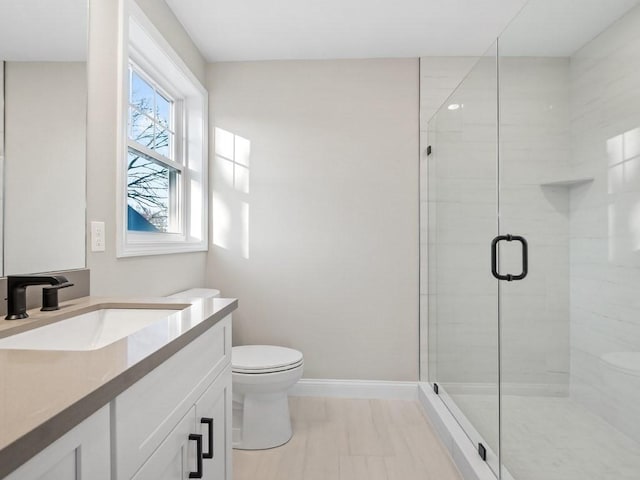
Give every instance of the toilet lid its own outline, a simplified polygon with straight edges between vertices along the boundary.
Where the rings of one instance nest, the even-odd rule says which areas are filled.
[[[263,345],[249,345],[245,346],[232,347],[232,369],[234,372],[251,373],[266,373],[294,368],[302,364],[303,360],[303,354],[296,350],[284,347]]]

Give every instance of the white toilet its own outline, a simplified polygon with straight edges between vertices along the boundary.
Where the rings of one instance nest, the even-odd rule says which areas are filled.
[[[288,391],[303,375],[303,355],[299,351],[283,347],[262,345],[232,347],[233,436],[233,449],[258,450],[276,447],[288,442],[292,435],[292,431],[288,403]],[[220,296],[220,290],[200,288],[194,288],[166,297],[176,299],[211,298]]]
[[[299,351],[283,347],[263,345],[233,346],[232,351],[233,414],[233,449],[255,450],[273,448],[288,442],[292,435],[287,392],[303,375],[303,355]]]

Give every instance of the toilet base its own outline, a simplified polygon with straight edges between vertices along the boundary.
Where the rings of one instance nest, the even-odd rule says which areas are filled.
[[[233,393],[233,448],[244,450],[257,450],[273,448],[287,443],[292,438],[292,432],[287,392],[282,392],[261,394],[257,393]]]

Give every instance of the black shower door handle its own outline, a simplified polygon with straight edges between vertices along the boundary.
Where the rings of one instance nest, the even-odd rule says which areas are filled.
[[[528,243],[524,237],[516,235],[506,234],[508,235],[499,235],[494,238],[491,245],[491,263],[492,273],[495,278],[499,280],[514,281],[524,279],[528,273]],[[522,271],[520,274],[516,275],[509,274],[503,275],[498,272],[497,265],[497,252],[498,244],[503,240],[508,242],[517,241],[521,243],[522,247]]]

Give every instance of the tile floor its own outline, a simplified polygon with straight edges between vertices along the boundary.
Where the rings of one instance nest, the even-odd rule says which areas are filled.
[[[503,451],[502,460],[514,480],[640,480],[640,444],[616,429],[609,423],[569,397],[551,397],[504,395],[502,403],[502,445]],[[495,420],[496,398],[488,395],[464,395],[451,395],[459,407],[481,433],[493,435],[497,433]]]
[[[265,451],[233,451],[234,480],[461,480],[461,476],[424,415],[418,403],[413,401],[347,399],[304,397],[291,397],[290,403],[294,435],[291,441],[283,446]]]

